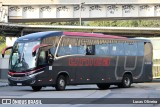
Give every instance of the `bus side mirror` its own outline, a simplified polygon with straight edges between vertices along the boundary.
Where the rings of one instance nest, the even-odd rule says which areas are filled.
[[[11,47],[7,47],[2,50],[2,58],[4,58],[5,54],[6,51],[13,48],[13,46],[9,46]]]
[[[51,44],[38,44],[40,45],[36,45],[32,50],[32,56],[34,57],[36,54],[37,49],[44,47],[51,46],[53,45]]]
[[[51,66],[53,64],[54,60],[54,56],[50,54],[48,56],[48,62]]]

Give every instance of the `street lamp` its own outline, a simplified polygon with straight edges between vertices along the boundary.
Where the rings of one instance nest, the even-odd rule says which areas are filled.
[[[80,13],[79,22],[81,27],[82,22],[81,24],[82,21],[81,18],[82,20],[81,15],[82,5],[86,4],[84,3],[86,2],[83,2],[79,4]]]

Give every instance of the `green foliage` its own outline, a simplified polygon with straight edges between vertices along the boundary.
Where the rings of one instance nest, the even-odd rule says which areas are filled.
[[[6,40],[4,36],[0,36],[0,55],[2,51],[6,46]],[[10,54],[9,50],[8,52],[7,50],[6,54]]]
[[[87,23],[88,26],[102,26],[117,27],[160,27],[160,21],[158,20],[116,20],[114,21],[92,21]]]
[[[0,43],[0,52],[2,52],[2,51],[6,46],[6,44],[4,43]]]
[[[75,25],[76,26],[77,25],[78,27],[79,23],[78,21],[69,21],[67,22],[36,22],[32,23],[34,22],[28,23],[18,23],[21,24],[34,25]],[[84,24],[83,21],[82,24]]]
[[[91,21],[83,21],[83,18],[82,20],[82,25],[87,26],[101,26],[116,27],[160,27],[160,21],[158,20],[105,20],[101,21],[103,20]],[[77,26],[81,25],[79,23],[79,21],[70,21],[66,22],[36,22],[32,23],[34,22],[30,23],[18,23],[20,24],[24,24],[39,25],[70,25]]]

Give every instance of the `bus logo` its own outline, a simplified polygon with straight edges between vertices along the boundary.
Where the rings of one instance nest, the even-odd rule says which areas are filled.
[[[69,58],[69,66],[109,66],[110,64],[110,58]]]

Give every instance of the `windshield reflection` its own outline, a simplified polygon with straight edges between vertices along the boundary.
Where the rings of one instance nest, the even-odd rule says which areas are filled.
[[[35,42],[18,43],[13,47],[13,49],[10,59],[10,66],[9,68],[14,71],[19,72],[34,68],[36,65],[35,65],[36,63],[36,59],[35,61],[36,56],[33,57],[32,55],[32,51],[33,47],[39,44],[41,42],[37,41],[33,41]]]

